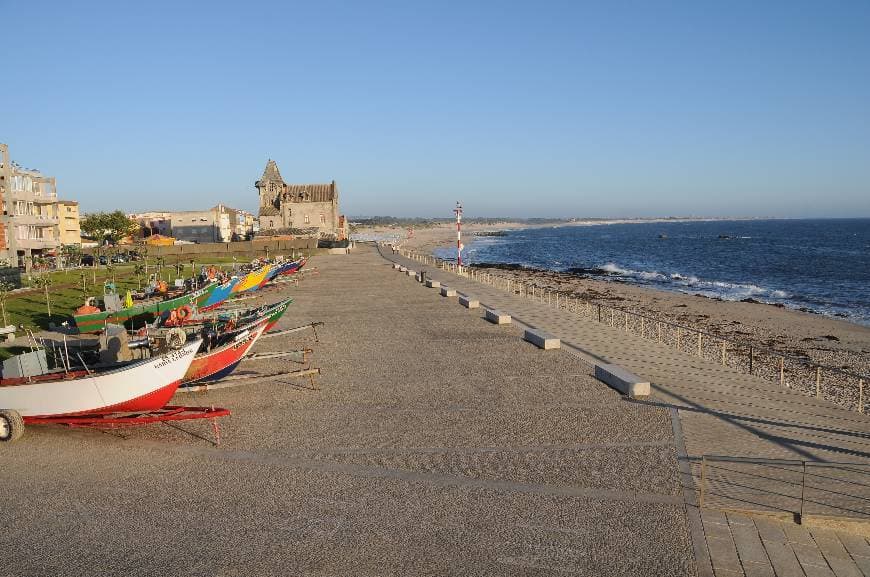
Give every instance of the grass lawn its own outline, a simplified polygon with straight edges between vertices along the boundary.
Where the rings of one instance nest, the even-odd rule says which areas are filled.
[[[147,277],[144,273],[137,278],[134,263],[115,265],[113,269],[101,266],[48,273],[52,282],[48,289],[52,315],[48,315],[45,290],[41,288],[9,294],[5,302],[6,320],[3,324],[21,325],[34,331],[48,329],[51,322],[58,324],[71,319],[74,310],[83,305],[86,296],[102,297],[104,281],[115,282],[122,300],[127,290],[136,290],[147,284]],[[169,282],[178,276],[187,278],[191,276],[191,265],[186,261],[182,275],[177,275],[175,266],[166,266],[161,269],[161,277]],[[203,265],[212,265],[226,269],[230,269],[233,262],[231,257],[218,257],[194,263],[197,270]],[[157,272],[156,260],[149,257],[148,274]],[[27,275],[22,275],[22,281],[25,287],[29,285]]]

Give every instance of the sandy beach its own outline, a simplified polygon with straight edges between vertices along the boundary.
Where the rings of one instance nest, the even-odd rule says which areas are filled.
[[[805,358],[813,362],[865,374],[870,372],[870,328],[830,317],[759,303],[727,301],[637,286],[622,282],[583,278],[575,275],[538,270],[515,270],[491,269],[491,273],[507,278],[529,282],[540,288],[557,291],[570,296],[586,298],[612,306],[701,329],[734,341],[753,341],[778,351]],[[403,247],[430,255],[435,248],[453,246],[455,242],[455,225],[439,225],[435,227],[416,229],[410,238],[403,230]],[[527,228],[526,224],[514,222],[491,224],[462,223],[466,246],[471,243],[475,232]],[[399,233],[398,229],[381,228],[368,231],[376,234]]]

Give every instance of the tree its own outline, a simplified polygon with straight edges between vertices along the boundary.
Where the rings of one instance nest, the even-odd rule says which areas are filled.
[[[4,281],[0,281],[0,311],[2,311],[3,324],[6,326],[9,324],[5,307],[6,301],[10,293],[15,287],[11,284]]]
[[[82,220],[80,226],[81,230],[88,236],[100,242],[107,241],[113,245],[125,237],[133,234],[141,227],[137,222],[129,218],[120,209],[110,213],[102,212],[93,213],[86,215]]]
[[[61,248],[61,253],[63,260],[63,268],[68,268],[73,263],[79,263],[81,259],[81,248],[77,245],[63,245]]]
[[[104,255],[104,250],[102,246],[99,245],[93,249],[93,255],[94,259],[93,264],[93,283],[96,287],[97,279],[97,273],[96,275],[97,268],[100,263],[100,257]]]
[[[143,244],[138,247],[136,252],[142,259],[144,263],[144,274],[147,279],[148,272],[148,252],[149,252],[147,244]]]
[[[44,274],[33,276],[31,279],[32,286],[44,289],[47,308],[48,315],[51,316],[49,288],[53,282],[50,274],[44,272]]]
[[[138,289],[141,290],[141,281],[143,273],[147,274],[146,266],[140,263],[136,263],[134,266],[134,273],[137,277]]]

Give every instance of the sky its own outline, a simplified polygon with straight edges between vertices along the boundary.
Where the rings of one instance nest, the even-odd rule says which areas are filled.
[[[45,2],[38,0],[0,0],[6,87],[0,90],[0,142],[8,143],[13,161],[56,177],[59,196],[80,201],[83,211],[194,210],[221,203],[254,211],[259,203],[254,185],[269,158],[275,159],[287,183],[337,182],[345,215],[450,216],[456,200],[462,201],[467,216],[552,217],[725,216],[831,217],[870,215],[870,2],[736,1],[488,2],[465,1],[171,2]]]

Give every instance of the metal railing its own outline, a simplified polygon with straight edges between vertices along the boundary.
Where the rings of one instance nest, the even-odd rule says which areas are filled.
[[[711,455],[703,455],[701,463],[699,490],[699,507],[787,516],[799,521],[810,516],[828,518],[848,518],[854,520],[870,520],[870,464],[778,459],[751,458]]]
[[[612,306],[587,297],[578,297],[567,293],[537,286],[533,283],[510,279],[468,266],[459,267],[455,262],[440,259],[398,247],[398,254],[410,259],[531,300],[593,320],[692,355],[766,379],[816,398],[825,399],[852,410],[865,411],[865,387],[870,381],[870,376],[818,363],[806,358],[788,354],[750,341],[737,341],[725,338],[697,328]]]

